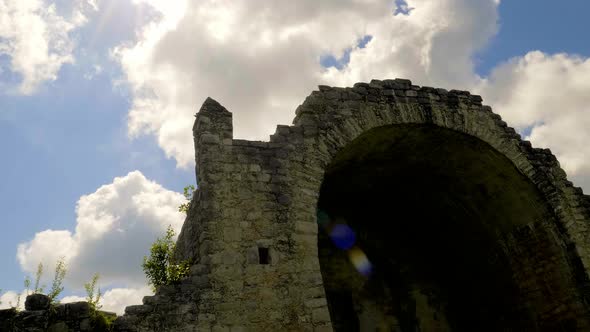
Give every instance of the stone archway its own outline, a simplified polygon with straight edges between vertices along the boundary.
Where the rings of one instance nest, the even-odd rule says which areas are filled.
[[[326,170],[319,198],[320,224],[325,231],[319,233],[318,254],[333,326],[336,331],[374,330],[413,331],[533,331],[540,327],[554,331],[575,329],[575,317],[566,313],[562,319],[542,315],[561,303],[575,303],[575,284],[568,271],[572,269],[564,252],[563,235],[555,227],[556,218],[539,191],[509,160],[486,143],[471,136],[430,124],[406,124],[380,127],[365,132],[339,152]],[[544,267],[542,277],[534,271],[544,264],[540,257],[555,257],[554,264]],[[550,281],[552,290],[543,289],[545,281]]]
[[[321,86],[300,106],[294,123],[310,133],[309,149],[303,154],[306,168],[299,183],[310,184],[321,195],[301,198],[310,206],[317,206],[332,219],[348,220],[359,242],[367,247],[367,256],[381,262],[376,268],[380,286],[371,285],[361,278],[353,278],[355,272],[342,251],[330,246],[328,237],[320,233],[317,250],[333,327],[362,325],[362,315],[372,311],[373,316],[406,330],[419,326],[426,328],[440,325],[440,330],[497,330],[501,328],[516,330],[582,330],[588,328],[588,272],[587,241],[574,234],[587,234],[588,222],[573,222],[584,218],[575,212],[577,204],[570,201],[575,195],[556,159],[548,149],[534,149],[487,106],[481,106],[481,98],[467,92],[414,86],[404,79],[358,83],[352,88],[334,88]],[[407,218],[408,211],[416,210],[418,225],[407,222],[394,223],[395,227],[371,226],[353,206],[370,203],[387,190],[402,204],[402,212],[389,214]],[[450,194],[441,190],[428,192],[420,188],[431,184],[448,187],[453,182],[457,192]],[[358,301],[381,303],[380,310],[362,312]],[[395,207],[381,202],[369,208],[382,211],[369,213],[370,219],[385,214],[383,209]],[[446,225],[432,222],[437,213],[452,223]],[[384,296],[376,299],[367,294],[367,287]],[[409,256],[424,263],[419,266],[401,258]],[[383,236],[397,231],[401,236],[391,239]],[[400,253],[390,262],[384,253]],[[368,183],[380,188],[373,191],[364,188]],[[353,172],[363,168],[367,178]],[[362,192],[357,200],[349,198],[356,192]],[[402,194],[389,186],[402,186]],[[410,270],[405,274],[396,273],[401,269]],[[476,223],[465,222],[473,218],[479,219]],[[477,234],[476,241],[468,234]],[[441,294],[452,290],[456,294]],[[389,154],[384,153],[393,144]],[[301,213],[296,219],[305,219]]]
[[[196,330],[243,331],[340,331],[347,325],[360,328],[366,317],[402,331],[438,326],[440,330],[492,330],[497,327],[512,330],[551,331],[590,330],[590,198],[574,187],[549,150],[533,148],[487,106],[482,105],[482,99],[467,92],[415,86],[409,80],[395,79],[356,84],[348,88],[319,87],[297,108],[293,126],[280,125],[267,143],[233,139],[232,113],[209,97],[197,114],[193,128],[198,186],[177,244],[177,258],[192,260],[191,276],[178,285],[160,288],[154,297],[144,298],[144,305],[128,308],[128,314],[118,320],[119,330],[158,331]],[[343,251],[335,250],[318,225],[318,206],[334,223],[348,223],[358,241],[357,245],[372,263],[375,280],[368,282],[351,267]],[[383,222],[384,215],[394,222]]]

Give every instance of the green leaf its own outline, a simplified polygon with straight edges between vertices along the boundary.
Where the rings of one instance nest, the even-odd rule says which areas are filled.
[[[63,283],[67,269],[64,261],[64,257],[61,257],[58,261],[55,268],[55,273],[54,278],[52,283],[52,287],[47,295],[51,300],[52,304],[57,302],[57,298],[62,291],[64,290]]]
[[[35,283],[33,291],[35,293],[42,293],[43,291],[43,287],[39,288],[39,284],[41,277],[43,273],[43,265],[40,261],[36,272],[36,276]]]
[[[156,240],[151,247],[149,256],[144,256],[142,266],[143,269],[149,284],[152,286],[153,290],[160,285],[167,285],[178,282],[187,275],[190,269],[190,265],[189,261],[175,262],[171,261],[174,253],[175,245],[173,240],[175,233],[171,226],[169,226],[164,237],[156,239]]]
[[[185,198],[186,198],[188,202],[184,203],[179,206],[178,211],[181,212],[187,213],[190,205],[190,201],[192,200],[193,195],[195,191],[195,187],[193,185],[189,185],[185,187],[184,188],[184,192],[183,194]]]
[[[83,284],[87,294],[86,300],[91,306],[95,310],[99,309],[103,306],[99,304],[102,294],[100,288],[97,288],[97,282],[99,278],[99,274],[95,273],[92,278],[90,282]]]

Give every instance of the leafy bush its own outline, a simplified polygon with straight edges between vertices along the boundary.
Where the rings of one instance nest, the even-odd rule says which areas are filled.
[[[112,331],[113,324],[115,319],[116,319],[116,316],[108,316],[106,315],[102,312],[94,310],[91,318],[92,320],[92,331],[97,332],[105,332]]]
[[[175,249],[175,243],[173,240],[175,233],[170,225],[167,229],[166,234],[163,238],[159,238],[151,245],[149,257],[144,256],[142,267],[150,285],[154,291],[161,285],[167,285],[179,282],[182,278],[188,274],[190,267],[190,261],[175,262],[173,256]]]
[[[190,202],[195,191],[195,187],[193,185],[189,185],[189,186],[184,187],[184,191],[183,195],[187,200],[187,202],[180,205],[178,211],[181,212],[187,213],[189,208]]]

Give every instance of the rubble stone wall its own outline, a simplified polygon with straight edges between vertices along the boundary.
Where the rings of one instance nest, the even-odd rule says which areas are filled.
[[[590,198],[571,183],[550,150],[531,147],[488,106],[482,105],[482,98],[463,91],[414,86],[409,80],[395,79],[356,84],[347,88],[320,86],[318,91],[313,91],[297,109],[293,125],[280,125],[267,143],[233,139],[232,114],[209,97],[197,114],[193,130],[196,150],[196,168],[198,187],[177,244],[179,258],[194,260],[193,275],[186,285],[194,288],[195,296],[184,295],[171,302],[156,301],[162,292],[158,292],[146,314],[132,313],[119,320],[136,319],[144,321],[156,312],[167,312],[182,318],[182,312],[191,312],[192,318],[176,319],[185,330],[214,331],[332,331],[332,325],[318,257],[318,228],[316,210],[321,186],[326,169],[338,152],[371,129],[385,126],[409,124],[430,124],[472,136],[486,143],[511,161],[516,169],[536,187],[554,216],[543,225],[530,225],[528,230],[514,230],[514,249],[529,245],[527,238],[558,238],[545,246],[558,246],[545,252],[562,257],[528,257],[513,264],[525,264],[514,279],[531,281],[519,283],[523,289],[538,290],[534,284],[556,283],[555,289],[567,288],[564,303],[549,301],[542,314],[554,321],[562,319],[582,330],[589,328],[587,317],[590,297]],[[550,293],[535,293],[530,303],[546,301]],[[540,228],[539,234],[529,230]]]
[[[0,331],[13,332],[43,332],[47,331],[52,332],[107,332],[110,328],[106,318],[114,319],[117,316],[113,313],[93,310],[91,305],[87,302],[77,302],[64,304],[50,305],[50,301],[47,296],[40,294],[34,294],[27,297],[25,305],[25,310],[19,311],[15,308],[0,310]]]
[[[482,98],[464,91],[438,89],[413,85],[409,80],[396,79],[358,83],[346,88],[320,86],[298,108],[292,125],[279,125],[268,142],[233,139],[232,114],[216,101],[208,97],[197,114],[193,128],[198,186],[177,243],[177,258],[192,260],[191,276],[176,285],[160,287],[154,296],[144,298],[143,305],[127,307],[126,314],[115,321],[115,331],[333,331],[333,325],[318,253],[318,233],[317,210],[321,187],[328,168],[338,154],[362,135],[376,128],[410,125],[432,125],[476,138],[509,160],[515,172],[528,181],[544,202],[543,209],[549,211],[546,218],[526,225],[516,225],[498,240],[503,247],[525,308],[533,314],[537,331],[573,328],[589,331],[590,275],[590,198],[568,180],[554,155],[547,149],[534,148],[487,106],[482,105]],[[422,311],[432,311],[423,295],[417,295],[413,303],[421,303]]]

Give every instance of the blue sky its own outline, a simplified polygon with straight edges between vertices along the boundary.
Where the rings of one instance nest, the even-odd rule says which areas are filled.
[[[238,42],[233,49],[224,41],[240,35],[226,26],[207,26],[217,29],[201,41],[191,40],[190,24],[181,20],[174,31],[163,33],[164,38],[137,34],[145,24],[176,14],[157,1],[134,4],[126,0],[96,1],[96,11],[87,4],[82,11],[87,20],[67,34],[75,62],[61,64],[53,79],[41,80],[29,94],[17,91],[24,74],[10,66],[17,54],[1,47],[19,38],[20,30],[10,35],[0,28],[0,150],[3,154],[0,170],[0,208],[3,228],[0,234],[0,289],[20,291],[27,268],[17,258],[17,247],[34,239],[37,233],[50,229],[75,231],[77,220],[76,205],[82,195],[94,194],[102,185],[113,185],[114,177],[124,177],[138,169],[147,181],[153,181],[166,190],[180,193],[185,185],[194,183],[193,149],[190,131],[192,116],[206,95],[211,95],[233,111],[237,136],[264,140],[278,122],[289,123],[296,105],[319,84],[355,81],[374,72],[370,58],[362,52],[371,52],[387,41],[380,35],[374,37],[367,31],[330,28],[330,22],[325,23],[328,42],[304,34],[287,47],[274,41],[268,54],[258,50],[262,62],[240,56],[248,52]],[[457,29],[434,31],[439,35],[470,50],[470,43],[486,45],[466,54],[475,71],[465,66],[463,77],[473,77],[474,90],[480,90],[495,109],[538,145],[560,152],[568,162],[568,174],[575,174],[585,186],[587,177],[586,150],[576,150],[583,158],[577,158],[567,149],[569,138],[557,137],[561,123],[549,114],[516,114],[517,106],[495,82],[509,82],[526,86],[524,79],[516,74],[529,67],[549,68],[554,61],[570,61],[575,54],[582,59],[558,78],[579,82],[578,69],[590,55],[590,45],[587,41],[589,2],[573,0],[558,2],[543,0],[502,1],[495,13],[492,0],[477,6],[460,1],[444,0],[450,13],[474,13],[492,17],[487,24],[498,29],[496,34],[485,31],[474,33],[480,26],[455,23]],[[467,84],[471,78],[447,77],[433,69],[413,68],[413,42],[396,39],[392,47],[398,47],[390,67],[407,62],[409,69],[400,68],[394,77],[407,77],[423,85]],[[215,43],[220,45],[214,56],[225,68],[250,67],[284,74],[275,89],[262,84],[271,74],[253,78],[248,70],[233,72],[196,63],[182,52],[204,60],[206,48]],[[159,38],[148,59],[142,62],[133,57],[115,54],[114,48],[142,51],[139,42]],[[393,28],[404,32],[406,20],[418,20],[422,3],[407,1],[413,10],[398,10],[399,19]],[[541,51],[545,58],[531,57],[521,65],[508,65],[494,77],[491,73],[511,58],[523,59],[530,51]],[[67,20],[79,2],[57,1],[58,13]],[[106,287],[127,287],[131,284],[115,279],[121,272],[113,271]],[[159,220],[161,225],[143,233],[148,239],[141,244],[150,243],[168,220]],[[189,85],[198,93],[188,96],[181,90],[168,91],[174,84]],[[588,101],[581,96],[580,102],[571,106],[571,112],[590,112],[581,108]],[[381,15],[378,11],[356,14],[353,8],[339,15]],[[81,295],[73,280],[65,295]],[[8,9],[15,0],[0,0],[0,10],[5,3]],[[178,196],[170,195],[169,205],[174,209]],[[140,107],[146,100],[157,105],[149,109]],[[567,53],[568,59],[552,58],[556,53]],[[265,109],[259,113],[248,113],[249,107]],[[172,77],[188,82],[161,82]],[[162,194],[159,188],[153,189],[154,196]],[[268,27],[278,23],[269,18]],[[309,53],[311,61],[300,60]],[[214,18],[224,13],[211,11]],[[92,266],[98,273],[104,266]],[[285,79],[292,70],[293,79]],[[555,127],[541,125],[556,122]],[[80,276],[92,271],[78,271]]]
[[[582,15],[590,9],[590,5],[587,1],[567,0],[558,2],[546,0],[532,1],[503,1],[500,5],[500,29],[498,35],[494,37],[489,45],[481,55],[477,70],[480,74],[485,75],[499,62],[505,61],[512,57],[521,55],[533,50],[540,50],[547,53],[561,53],[578,54],[586,57],[590,55],[590,43],[584,41],[583,31],[588,31],[590,24]]]

